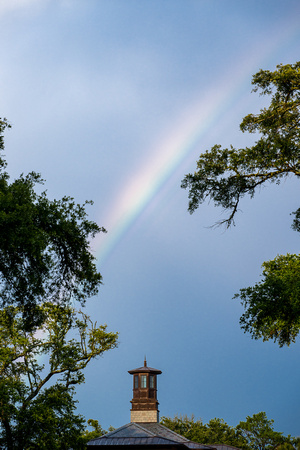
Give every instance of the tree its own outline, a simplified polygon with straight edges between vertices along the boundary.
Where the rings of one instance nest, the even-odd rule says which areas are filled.
[[[43,311],[37,306],[45,301],[60,304],[68,304],[70,300],[77,300],[83,305],[87,298],[96,294],[101,283],[101,274],[96,270],[95,259],[90,250],[89,242],[99,231],[106,231],[94,222],[87,219],[86,206],[90,201],[82,205],[77,205],[71,197],[64,197],[60,200],[49,200],[45,192],[38,194],[36,190],[37,185],[44,183],[40,175],[34,172],[24,175],[10,183],[4,158],[0,156],[0,304],[4,307],[9,305],[20,306],[25,319],[23,326],[28,329],[44,319],[38,315]],[[0,121],[0,151],[4,149],[4,130],[10,126],[5,119]]]
[[[239,297],[246,310],[240,319],[241,328],[246,332],[250,332],[253,338],[267,340],[271,338],[278,342],[279,346],[288,345],[295,340],[300,328],[300,255],[292,255],[278,256],[273,260],[263,263],[263,273],[264,279],[253,287],[249,287],[241,290],[235,297]]]
[[[254,92],[260,90],[262,95],[271,95],[270,106],[261,110],[258,115],[250,114],[243,119],[240,127],[243,132],[259,133],[260,137],[252,147],[237,149],[233,147],[222,149],[220,145],[216,145],[201,155],[197,163],[197,169],[194,174],[187,174],[182,182],[182,188],[189,188],[189,210],[192,214],[201,204],[208,199],[212,200],[215,206],[221,206],[229,215],[218,224],[224,224],[228,227],[233,224],[242,198],[248,194],[252,199],[259,187],[269,182],[279,184],[284,178],[294,176],[298,178],[300,174],[300,62],[287,65],[278,65],[276,71],[261,70],[253,76]],[[266,340],[271,339],[278,340],[280,346],[293,342],[300,328],[299,295],[295,299],[296,289],[291,296],[286,296],[286,289],[282,287],[281,283],[274,283],[265,301],[272,301],[276,311],[280,311],[279,317],[268,315],[269,310],[260,296],[258,286],[242,290],[240,295],[244,306],[250,306],[241,320],[241,324],[245,331],[249,331],[255,339],[261,336]],[[294,214],[293,228],[300,232],[300,207]],[[282,262],[280,269],[276,269],[278,275],[281,270],[280,278],[288,274],[287,266]],[[259,284],[260,293],[266,294],[269,287],[269,282]],[[264,264],[263,268],[279,263],[277,259]],[[265,319],[256,321],[256,316],[262,318],[265,313]],[[294,278],[299,285],[299,279],[294,273]],[[288,254],[285,260],[290,260]],[[286,313],[281,314],[284,308]],[[256,315],[252,316],[254,310]]]
[[[104,229],[87,219],[86,206],[90,201],[78,206],[71,197],[64,197],[60,200],[49,200],[46,192],[38,193],[39,184],[45,183],[35,171],[10,182],[4,157],[0,155],[0,390],[0,448],[9,450],[54,449],[85,449],[84,430],[84,418],[76,413],[75,386],[85,381],[83,371],[89,362],[117,345],[117,333],[108,332],[105,326],[98,326],[82,310],[76,311],[73,305],[77,302],[84,306],[86,299],[98,292],[102,277],[96,268],[95,259],[90,249],[90,239]],[[4,149],[4,129],[11,127],[5,119],[0,121],[0,151]]]
[[[162,417],[160,423],[168,428],[192,441],[210,445],[217,444],[225,444],[246,450],[263,450],[280,449],[291,450],[300,448],[300,439],[289,436],[285,437],[282,433],[274,431],[273,426],[274,420],[268,420],[265,412],[261,412],[252,416],[248,416],[244,422],[242,421],[235,427],[229,426],[223,419],[215,418],[210,420],[206,425],[200,420],[195,420],[193,416],[175,416],[173,419],[168,417]]]
[[[34,449],[54,449],[83,448],[82,434],[84,429],[84,418],[75,413],[74,386],[84,382],[83,370],[89,362],[117,345],[117,333],[108,332],[105,326],[98,326],[83,312],[66,305],[61,306],[47,302],[38,306],[43,322],[28,331],[24,330],[23,310],[19,307],[9,306],[0,310],[0,448],[9,450]]]
[[[92,427],[94,429],[91,431],[85,430],[81,437],[82,445],[83,443],[83,449],[86,449],[86,444],[91,440],[97,438],[114,430],[115,430],[115,428],[111,426],[109,427],[108,431],[104,430],[97,420],[89,419],[87,422],[88,426]]]
[[[206,443],[216,444],[220,443],[234,446],[240,449],[248,449],[246,442],[239,430],[236,429],[236,428],[229,426],[223,419],[215,418],[209,421],[206,425]]]
[[[249,449],[249,448],[245,439],[240,432],[231,427],[222,419],[215,418],[210,420],[206,425],[200,420],[195,420],[193,415],[190,419],[188,416],[176,416],[172,419],[167,417],[162,417],[160,423],[168,428],[192,441],[204,444],[225,444],[237,447],[241,449]]]
[[[265,412],[259,412],[261,413],[255,414],[251,417],[247,415],[246,421],[242,421],[238,424],[236,428],[241,431],[243,435],[247,441],[251,449],[258,450],[270,449],[275,449],[279,446],[284,444],[285,440],[282,433],[273,431],[273,426],[274,420],[268,420]]]
[[[198,436],[203,434],[204,425],[201,419],[195,420],[194,416],[188,417],[187,415],[181,416],[183,415],[175,415],[174,418],[166,417],[161,417],[160,423],[164,426],[181,435],[187,438],[187,439],[197,441]]]

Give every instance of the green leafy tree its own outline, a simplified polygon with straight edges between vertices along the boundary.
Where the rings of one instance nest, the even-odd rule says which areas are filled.
[[[236,428],[229,426],[223,419],[215,418],[209,421],[206,425],[206,443],[217,444],[225,444],[229,445],[234,446],[241,449],[248,449],[245,440],[239,430],[235,429]]]
[[[300,448],[300,438],[293,438],[290,436],[289,435],[286,439],[286,441],[276,447],[276,450],[299,450]]]
[[[201,419],[195,420],[194,416],[188,417],[187,415],[181,416],[183,415],[177,415],[173,418],[167,417],[161,417],[160,422],[162,425],[183,436],[190,440],[195,440],[203,431],[204,426]]]
[[[0,310],[0,448],[9,450],[34,449],[54,449],[85,448],[82,436],[84,429],[84,418],[76,413],[76,402],[74,398],[74,386],[84,382],[83,371],[89,362],[117,345],[117,334],[107,331],[105,326],[94,324],[86,314],[71,307],[45,303],[38,307],[44,320],[27,332],[24,328],[23,310],[19,307],[9,306]]]
[[[84,432],[82,436],[85,442],[87,443],[88,441],[96,438],[102,436],[108,432],[102,428],[102,427],[97,420],[91,419],[90,418],[87,422],[88,426],[92,427],[93,429],[92,431],[86,430]]]
[[[91,440],[97,438],[114,430],[115,428],[111,426],[109,427],[108,431],[104,430],[97,420],[91,419],[90,418],[87,422],[88,426],[92,427],[93,429],[92,431],[86,430],[84,432],[81,437],[81,441],[85,450],[85,445]]]
[[[233,224],[242,198],[247,195],[252,198],[259,187],[269,182],[279,184],[285,177],[300,177],[300,62],[287,65],[278,65],[276,71],[261,70],[253,76],[254,91],[260,90],[262,95],[271,95],[270,107],[262,109],[258,115],[250,114],[243,119],[240,127],[243,132],[259,133],[260,137],[253,146],[239,149],[232,147],[224,149],[217,144],[200,156],[195,173],[186,175],[182,182],[182,188],[189,188],[189,210],[192,214],[205,200],[212,200],[215,206],[220,206],[229,214],[218,224],[224,224],[228,227]],[[272,283],[272,289],[266,296],[271,281],[269,276],[253,288],[243,289],[240,294],[242,302],[247,309],[246,313],[241,319],[241,324],[245,331],[250,332],[254,338],[262,337],[266,340],[270,339],[277,340],[280,346],[294,341],[299,329],[299,296],[296,289],[290,286],[290,295],[287,290],[287,278],[294,279],[299,286],[299,277],[293,271],[290,254],[264,264],[264,277],[269,273],[269,267],[276,265],[277,280],[285,278],[285,288],[281,282]],[[300,232],[300,207],[294,214],[293,228]],[[270,314],[270,308],[264,302],[272,302],[275,310],[280,315]]]
[[[87,298],[97,293],[101,282],[101,274],[96,270],[95,259],[90,250],[90,241],[99,231],[106,231],[87,218],[86,203],[78,206],[71,197],[65,197],[60,200],[49,200],[45,192],[39,193],[39,184],[44,184],[40,175],[33,172],[10,182],[4,157],[0,154],[0,308],[0,388],[0,448],[13,450],[85,448],[84,432],[84,418],[76,413],[75,386],[84,382],[84,370],[89,362],[117,345],[117,334],[106,331],[106,326],[98,326],[82,311],[76,311],[72,305],[77,301],[83,307]],[[4,130],[10,126],[5,118],[0,121],[0,153],[4,148]]]
[[[273,426],[274,420],[268,420],[265,412],[261,412],[250,417],[248,416],[245,421],[241,421],[236,427],[229,426],[223,419],[215,418],[210,420],[207,424],[203,424],[202,420],[195,420],[193,416],[175,416],[173,419],[168,417],[162,417],[160,423],[175,432],[195,442],[209,445],[220,444],[224,444],[247,450],[270,450],[274,449],[291,450],[300,448],[300,438],[294,438],[290,436],[285,437],[282,433],[274,431]]]
[[[243,435],[247,441],[251,449],[258,450],[270,450],[278,448],[285,443],[285,439],[282,433],[274,431],[273,426],[274,420],[268,420],[265,412],[259,412],[261,413],[255,414],[251,417],[247,415],[246,421],[242,421],[238,424],[236,428],[241,431]]]
[[[175,416],[174,418],[162,417],[160,423],[170,429],[192,441],[204,444],[227,444],[242,449],[249,449],[245,438],[243,437],[241,432],[231,427],[222,419],[215,418],[210,420],[207,424],[203,424],[202,420],[195,420],[193,415],[190,419],[188,416]]]
[[[300,255],[292,255],[278,256],[273,260],[263,263],[263,280],[252,287],[241,289],[239,294],[235,295],[241,299],[246,311],[240,318],[241,327],[246,332],[250,332],[253,338],[267,340],[271,338],[278,342],[279,346],[293,342],[298,334],[300,327]]]
[[[0,304],[4,307],[9,305],[20,306],[26,320],[23,324],[27,329],[42,319],[38,314],[42,312],[37,306],[45,301],[60,304],[75,300],[83,304],[87,298],[96,294],[101,283],[101,274],[96,270],[95,259],[90,250],[89,243],[96,233],[105,230],[92,221],[87,220],[86,207],[87,202],[83,205],[77,205],[71,197],[64,197],[60,200],[49,200],[45,192],[38,194],[36,190],[38,184],[44,184],[39,174],[32,172],[26,176],[22,175],[13,182],[9,182],[9,176],[6,170],[6,162],[2,156],[0,160]],[[9,125],[5,119],[0,121],[0,152],[4,149],[4,131]]]

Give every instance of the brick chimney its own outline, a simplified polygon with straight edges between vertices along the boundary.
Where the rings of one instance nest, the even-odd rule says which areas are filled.
[[[131,411],[131,422],[142,422],[144,423],[159,422],[159,414],[157,396],[157,375],[161,374],[161,371],[147,366],[146,357],[144,361],[144,366],[139,368],[128,371],[128,373],[133,375],[133,398],[131,401],[132,406]]]

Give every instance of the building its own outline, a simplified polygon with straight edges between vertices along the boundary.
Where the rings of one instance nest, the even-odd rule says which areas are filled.
[[[88,442],[87,446],[96,449],[106,450],[102,447],[107,446],[112,450],[121,450],[120,446],[125,450],[196,450],[204,449],[225,450],[234,450],[235,447],[224,445],[217,445],[210,446],[193,442],[165,427],[159,423],[159,415],[157,395],[157,376],[162,373],[161,371],[147,366],[146,359],[143,366],[129,371],[129,374],[133,375],[133,397],[131,401],[131,422],[105,435]]]

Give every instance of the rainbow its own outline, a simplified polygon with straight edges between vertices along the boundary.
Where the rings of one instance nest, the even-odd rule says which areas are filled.
[[[259,68],[268,66],[268,61],[274,56],[275,52],[286,47],[298,32],[298,21],[289,17],[286,21],[286,26],[281,27],[281,32],[270,33],[270,39],[262,44],[261,48],[249,50],[239,61],[239,66],[232,69],[217,82],[208,90],[206,95],[191,105],[188,111],[174,123],[171,130],[165,134],[164,138],[147,153],[150,157],[143,165],[114,201],[107,217],[102,217],[102,221],[109,232],[96,240],[93,246],[96,250],[97,258],[100,264],[106,261],[121,240],[150,203],[159,193],[163,186],[176,170],[182,167],[206,133],[210,133],[220,122],[226,113],[233,108],[238,107],[243,101],[243,93],[249,92],[251,77]],[[182,177],[186,173],[182,170]]]

